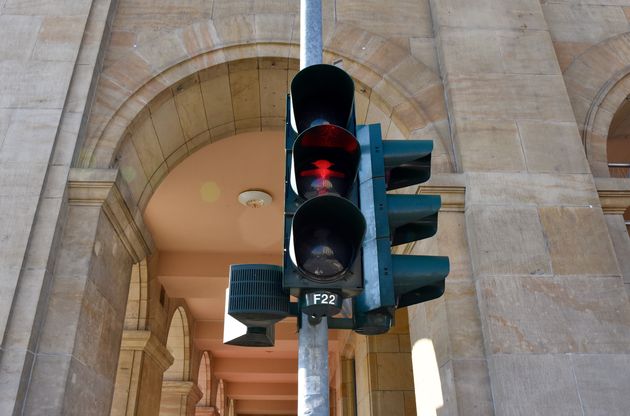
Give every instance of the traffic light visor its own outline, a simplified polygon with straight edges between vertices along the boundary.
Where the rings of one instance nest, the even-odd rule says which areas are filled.
[[[332,124],[348,128],[352,116],[354,97],[354,83],[349,75],[343,70],[332,65],[320,64],[307,67],[296,74],[291,84],[291,98],[296,131],[300,133],[311,127],[322,124]]]
[[[352,267],[360,249],[365,232],[366,225],[362,213],[351,202],[338,196],[324,195],[306,201],[296,212],[293,219],[291,234],[290,255],[292,261],[304,277],[317,283],[325,283],[334,282],[344,278],[346,274]]]
[[[296,140],[293,147],[292,181],[291,186],[298,195],[307,199],[326,194],[334,194],[346,197],[350,191],[356,178],[360,155],[360,149],[356,138],[349,131],[334,125],[319,125],[304,131]]]

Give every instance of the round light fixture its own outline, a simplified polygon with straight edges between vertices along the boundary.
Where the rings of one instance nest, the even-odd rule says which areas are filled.
[[[253,208],[258,208],[269,205],[272,201],[271,195],[263,191],[259,190],[248,190],[239,194],[238,199],[241,204],[248,207]]]

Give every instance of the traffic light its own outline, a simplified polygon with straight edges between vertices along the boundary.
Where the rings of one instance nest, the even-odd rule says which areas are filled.
[[[307,67],[296,74],[291,84],[291,94],[287,101],[284,258],[283,287],[299,299],[302,311],[313,316],[333,315],[340,310],[342,299],[356,295],[362,290],[361,247],[366,226],[364,217],[358,207],[358,194],[357,175],[361,153],[360,147],[355,135],[356,131],[354,115],[354,83],[348,74],[335,66],[319,64]]]
[[[444,292],[444,280],[449,272],[448,256],[391,255],[391,247],[431,237],[437,232],[437,216],[441,203],[439,195],[387,195],[386,191],[419,184],[429,179],[432,145],[432,141],[410,140],[381,140],[380,124],[357,127],[357,135],[361,148],[361,161],[359,173],[360,189],[360,207],[368,223],[363,248],[363,263],[364,291],[354,299],[354,331],[369,335],[387,332],[393,321],[395,309],[439,298]]]

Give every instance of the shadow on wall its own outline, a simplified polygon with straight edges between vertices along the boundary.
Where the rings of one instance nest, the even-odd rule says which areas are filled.
[[[437,415],[437,410],[443,407],[444,402],[438,365],[433,343],[430,339],[424,338],[415,342],[412,348],[413,373],[417,413],[418,416],[432,416]]]

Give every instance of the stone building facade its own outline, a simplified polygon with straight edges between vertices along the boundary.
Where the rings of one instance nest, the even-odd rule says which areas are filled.
[[[398,312],[397,326],[387,335],[367,338],[349,333],[337,333],[331,359],[331,415],[627,415],[630,405],[630,244],[624,215],[630,203],[630,179],[622,164],[630,161],[630,19],[630,0],[323,0],[325,63],[339,63],[355,80],[358,123],[380,123],[387,138],[434,139],[433,178],[419,191],[443,196],[438,236],[403,251],[448,255],[452,263],[445,297]],[[198,319],[191,302],[171,290],[162,278],[164,268],[183,259],[162,250],[146,223],[145,211],[160,184],[195,155],[246,134],[282,131],[287,82],[298,69],[299,1],[291,0],[0,0],[0,415],[208,415],[295,414],[295,391],[290,383],[232,383],[221,374],[272,374],[280,381],[295,374],[294,360],[285,357],[265,367],[265,360],[225,358],[201,347],[202,339],[215,337],[216,325]],[[291,341],[291,328],[283,327],[276,335]]]

